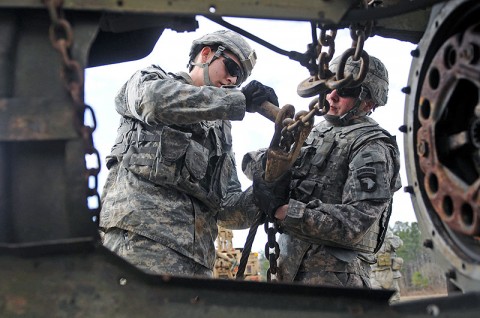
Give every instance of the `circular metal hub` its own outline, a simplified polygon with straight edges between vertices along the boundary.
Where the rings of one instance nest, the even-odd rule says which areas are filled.
[[[480,108],[479,100],[480,84],[478,77],[480,70],[480,23],[462,32],[451,36],[436,53],[426,72],[426,77],[422,87],[417,116],[420,125],[417,131],[417,152],[419,164],[423,174],[423,183],[429,199],[441,219],[454,231],[467,235],[478,235],[480,231],[480,181],[479,177],[480,167],[480,153],[478,145],[479,122],[480,114],[476,114]]]
[[[406,103],[405,114],[406,125],[405,148],[408,180],[412,195],[412,200],[423,237],[431,243],[429,247],[433,250],[440,266],[444,269],[451,284],[463,291],[480,290],[480,99],[480,25],[478,19],[480,12],[480,2],[470,0],[453,0],[437,6],[417,50],[412,53],[413,59],[409,77],[410,88]]]

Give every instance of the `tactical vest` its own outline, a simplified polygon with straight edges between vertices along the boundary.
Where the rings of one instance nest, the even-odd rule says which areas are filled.
[[[351,162],[351,158],[357,149],[368,141],[380,139],[397,147],[393,137],[376,123],[368,122],[344,127],[326,126],[317,126],[306,140],[306,145],[302,149],[301,155],[294,166],[291,187],[291,198],[306,203],[315,199],[320,199],[323,203],[332,204],[341,204],[343,191],[350,167],[353,164],[364,169],[366,174],[370,168],[367,164],[375,161],[375,154],[364,154],[357,156],[356,162]],[[389,208],[383,212],[381,217],[371,226],[360,241],[356,243],[352,242],[344,245],[328,241],[320,242],[327,246],[338,247],[366,253],[375,253],[380,247],[383,241],[391,211],[391,201]],[[387,190],[384,194],[382,190],[377,194],[367,193],[365,199],[391,199],[391,193]]]
[[[220,208],[220,203],[227,191],[228,181],[235,163],[231,151],[231,125],[229,121],[215,121],[203,122],[179,127],[162,125],[150,126],[132,119],[123,117],[118,132],[116,141],[110,154],[107,158],[107,168],[117,162],[121,162],[123,166],[133,173],[158,185],[173,187],[198,199],[210,208],[216,210]]]

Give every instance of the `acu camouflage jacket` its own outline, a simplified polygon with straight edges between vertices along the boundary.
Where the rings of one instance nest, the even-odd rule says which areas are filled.
[[[250,188],[242,192],[236,170],[231,141],[230,120],[241,120],[245,112],[245,97],[239,90],[206,86],[196,87],[187,73],[167,74],[160,67],[152,66],[135,73],[120,90],[116,98],[116,110],[122,117],[115,144],[106,160],[110,171],[103,192],[100,226],[105,231],[113,227],[129,230],[165,245],[209,268],[213,268],[215,257],[214,244],[217,234],[217,222],[224,227],[233,229],[249,227],[259,211],[253,203],[253,197]]]
[[[368,281],[369,266],[359,257],[367,256],[373,260],[373,251],[380,246],[390,214],[393,193],[400,188],[399,165],[399,150],[393,138],[372,119],[368,117],[363,117],[344,127],[334,126],[325,120],[313,129],[302,148],[302,152],[292,169],[292,181],[287,216],[279,225],[283,231],[279,239],[280,250],[279,267],[279,278],[284,281],[293,281],[299,271],[310,272],[321,271],[358,274]],[[252,174],[261,159],[261,153],[255,152],[245,156],[242,165],[247,176]]]

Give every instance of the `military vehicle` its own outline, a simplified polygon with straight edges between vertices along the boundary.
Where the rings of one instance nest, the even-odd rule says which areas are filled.
[[[317,0],[255,0],[181,0],[115,0],[93,1],[63,0],[0,0],[0,316],[5,317],[160,317],[242,317],[246,316],[305,317],[389,316],[394,317],[450,316],[477,317],[480,311],[480,196],[480,126],[479,81],[480,53],[479,28],[480,4],[477,0]],[[100,205],[97,184],[98,166],[86,167],[86,157],[100,160],[91,138],[96,123],[91,107],[84,103],[83,76],[85,68],[141,58],[149,53],[164,30],[193,31],[197,28],[196,15],[202,15],[236,31],[242,32],[222,21],[223,16],[312,21],[312,31],[347,28],[353,25],[369,26],[373,35],[418,43],[418,47],[408,58],[412,60],[408,84],[405,88],[405,120],[401,130],[404,134],[408,181],[404,189],[410,194],[425,241],[423,245],[433,251],[446,276],[451,293],[448,297],[434,298],[388,306],[391,291],[363,290],[257,282],[147,275],[101,247],[96,227]],[[301,88],[322,91],[324,77],[313,77]],[[310,65],[303,55],[292,54],[291,58]],[[269,45],[251,34],[243,34],[262,44]],[[91,118],[93,126],[84,126],[85,117]]]

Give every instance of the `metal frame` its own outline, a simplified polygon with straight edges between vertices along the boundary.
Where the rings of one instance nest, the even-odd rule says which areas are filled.
[[[59,76],[61,61],[48,39],[49,17],[41,1],[0,1],[0,134],[0,317],[44,317],[48,316],[127,317],[243,317],[248,316],[275,317],[345,317],[356,316],[425,317],[438,312],[449,314],[461,313],[462,317],[478,317],[479,294],[475,293],[454,299],[434,299],[396,306],[388,306],[389,291],[333,288],[311,286],[187,278],[148,275],[131,266],[101,246],[85,200],[88,180],[85,176],[85,155],[81,138],[74,129],[72,103]],[[84,69],[97,55],[97,64],[106,63],[106,56],[91,50],[102,32],[120,34],[141,29],[146,15],[159,14],[164,18],[150,26],[150,40],[160,35],[164,27],[195,28],[194,17],[187,14],[206,13],[213,3],[218,14],[297,19],[328,17],[337,22],[346,11],[350,1],[227,1],[187,1],[119,1],[63,1],[75,33],[75,43],[71,53]],[[130,30],[107,30],[101,21],[109,18],[105,11],[125,12],[127,17],[133,17]],[[169,14],[185,15],[181,21]],[[126,60],[133,55],[119,57]]]

